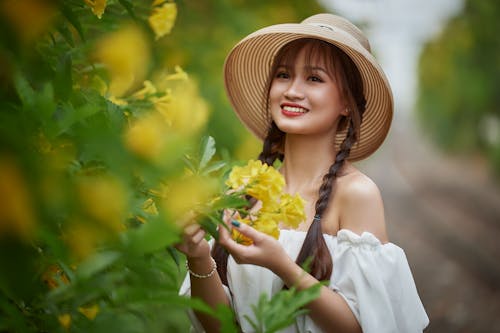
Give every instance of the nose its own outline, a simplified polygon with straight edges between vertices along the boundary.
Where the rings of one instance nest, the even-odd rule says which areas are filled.
[[[304,96],[301,84],[299,79],[296,78],[289,81],[289,84],[287,88],[284,92],[284,97],[290,100],[299,100],[304,98]]]

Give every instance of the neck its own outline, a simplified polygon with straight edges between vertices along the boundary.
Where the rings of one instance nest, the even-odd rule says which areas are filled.
[[[329,168],[333,163],[335,159],[335,155],[334,136],[322,137],[322,138],[300,135],[293,135],[287,134],[285,142],[284,152],[285,158],[281,170],[285,178],[287,186],[287,192],[291,193],[312,191],[316,193],[322,181],[323,176],[327,173]]]

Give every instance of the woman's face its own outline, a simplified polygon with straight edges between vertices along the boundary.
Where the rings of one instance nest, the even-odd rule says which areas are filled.
[[[308,44],[299,51],[295,60],[290,62],[290,65],[279,64],[271,82],[269,97],[270,111],[272,117],[279,129],[289,134],[312,135],[327,135],[333,139],[340,115],[346,115],[346,105],[341,97],[339,85],[336,81],[334,73],[327,69],[332,67],[327,65],[320,55],[308,58]]]

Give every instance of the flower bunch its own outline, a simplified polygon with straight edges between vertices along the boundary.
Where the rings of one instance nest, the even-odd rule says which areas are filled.
[[[304,200],[297,194],[293,195],[283,192],[285,181],[283,176],[274,168],[260,161],[250,160],[246,166],[233,168],[226,183],[235,194],[240,195],[250,196],[256,199],[257,203],[247,209],[239,210],[240,217],[236,219],[240,222],[245,223],[262,232],[277,238],[279,237],[279,228],[280,224],[288,227],[295,228],[305,219],[304,206]],[[250,239],[233,229],[232,236],[238,242],[247,245],[253,243]]]

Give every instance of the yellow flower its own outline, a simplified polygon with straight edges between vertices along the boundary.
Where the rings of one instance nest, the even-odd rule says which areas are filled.
[[[79,307],[78,310],[81,313],[90,320],[94,320],[100,310],[99,305],[95,304],[90,306],[84,307]]]
[[[253,240],[250,238],[239,232],[236,228],[232,228],[231,232],[231,236],[233,240],[234,240],[239,244],[245,245],[249,245],[253,244]],[[237,221],[250,225],[252,225],[252,222],[248,219],[244,219],[238,218]]]
[[[166,196],[163,200],[163,207],[169,212],[171,217],[177,222],[184,221],[184,216],[190,211],[195,211],[209,202],[216,192],[218,187],[216,178],[215,179],[193,175],[194,176],[185,177],[169,184]]]
[[[247,185],[256,177],[267,170],[268,166],[260,161],[250,160],[249,161],[246,166],[241,167],[237,166],[233,167],[226,184],[236,191]]]
[[[187,73],[179,66],[175,66],[175,73],[166,75],[164,78],[165,81],[172,81],[176,80],[187,81],[189,78]]]
[[[71,320],[72,322],[71,315],[67,313],[63,314],[58,316],[58,320],[62,327],[63,326],[67,331],[71,325]]]
[[[208,106],[204,99],[200,96],[197,86],[192,80],[179,81],[172,89],[171,93],[154,101],[155,109],[163,115],[165,119],[171,126],[172,130],[184,136],[190,136],[195,134],[207,123],[209,112]]]
[[[277,238],[279,237],[279,225],[282,224],[295,228],[305,219],[304,204],[304,200],[298,195],[293,196],[282,191],[285,184],[284,177],[274,168],[262,163],[261,161],[250,160],[246,166],[233,168],[226,183],[232,190],[253,196],[261,202],[261,207],[256,211],[249,213],[245,221],[250,225],[257,230]],[[233,232],[233,237],[241,238],[238,232]]]
[[[260,214],[259,218],[253,223],[252,227],[259,231],[269,235],[277,239],[279,237],[280,233],[278,225],[278,221],[275,220],[276,216],[273,216],[273,214],[267,213],[262,213],[264,214]]]
[[[151,28],[155,34],[155,39],[158,39],[170,33],[170,32],[174,25],[177,14],[177,8],[175,3],[164,3],[161,5],[154,7],[150,16],[148,20]],[[155,1],[154,5],[160,3],[159,1]]]
[[[294,196],[284,193],[281,198],[280,207],[280,211],[282,218],[281,222],[288,226],[293,228],[297,228],[301,222],[303,222],[306,218],[304,209],[305,201],[297,194]]]
[[[146,38],[140,28],[134,25],[128,25],[114,32],[112,32],[100,39],[96,45],[95,54],[96,59],[105,65],[109,71],[110,79],[108,94],[116,97],[120,97],[124,94],[135,84],[142,81],[148,68],[150,53],[149,46]]]
[[[145,86],[140,90],[134,93],[132,96],[133,97],[137,99],[142,99],[146,98],[146,96],[158,93],[156,88],[151,81],[147,80],[143,82],[143,86]]]
[[[24,177],[16,162],[11,158],[4,156],[0,156],[0,198],[2,198],[0,201],[0,235],[5,234],[16,236],[26,240],[30,239],[35,230],[36,224],[35,216],[30,193],[28,186]]]
[[[84,0],[87,5],[91,8],[93,13],[100,19],[101,19],[102,15],[103,14],[106,7],[106,0]]]
[[[246,166],[242,167],[234,167],[226,183],[229,186],[233,189],[238,190],[244,188],[246,193],[261,201],[265,204],[270,205],[279,197],[285,183],[284,178],[277,170],[259,161],[250,160]]]
[[[42,276],[42,281],[44,281],[50,289],[54,289],[58,287],[59,287],[61,281],[64,284],[69,284],[69,280],[68,278],[62,269],[57,265],[50,265],[47,270]]]
[[[152,198],[148,198],[143,204],[142,206],[142,210],[147,213],[154,216],[158,215],[158,211],[155,203],[153,199]]]
[[[79,180],[77,188],[80,201],[86,213],[93,219],[98,222],[107,229],[117,232],[123,230],[122,225],[126,215],[127,203],[127,199],[124,186],[116,179],[109,176],[103,176],[99,177],[86,177]]]
[[[139,156],[148,160],[154,161],[158,161],[161,156],[166,144],[168,128],[168,124],[162,115],[156,112],[152,112],[134,121],[125,133],[125,144],[127,148]]]
[[[114,96],[108,96],[107,99],[111,102],[116,105],[123,106],[128,105],[128,102],[125,100],[124,99],[118,98]]]
[[[98,245],[108,236],[105,234],[89,221],[77,220],[69,223],[63,234],[63,238],[65,242],[69,247],[73,256],[74,256],[76,260],[82,260],[90,256],[95,250]]]

